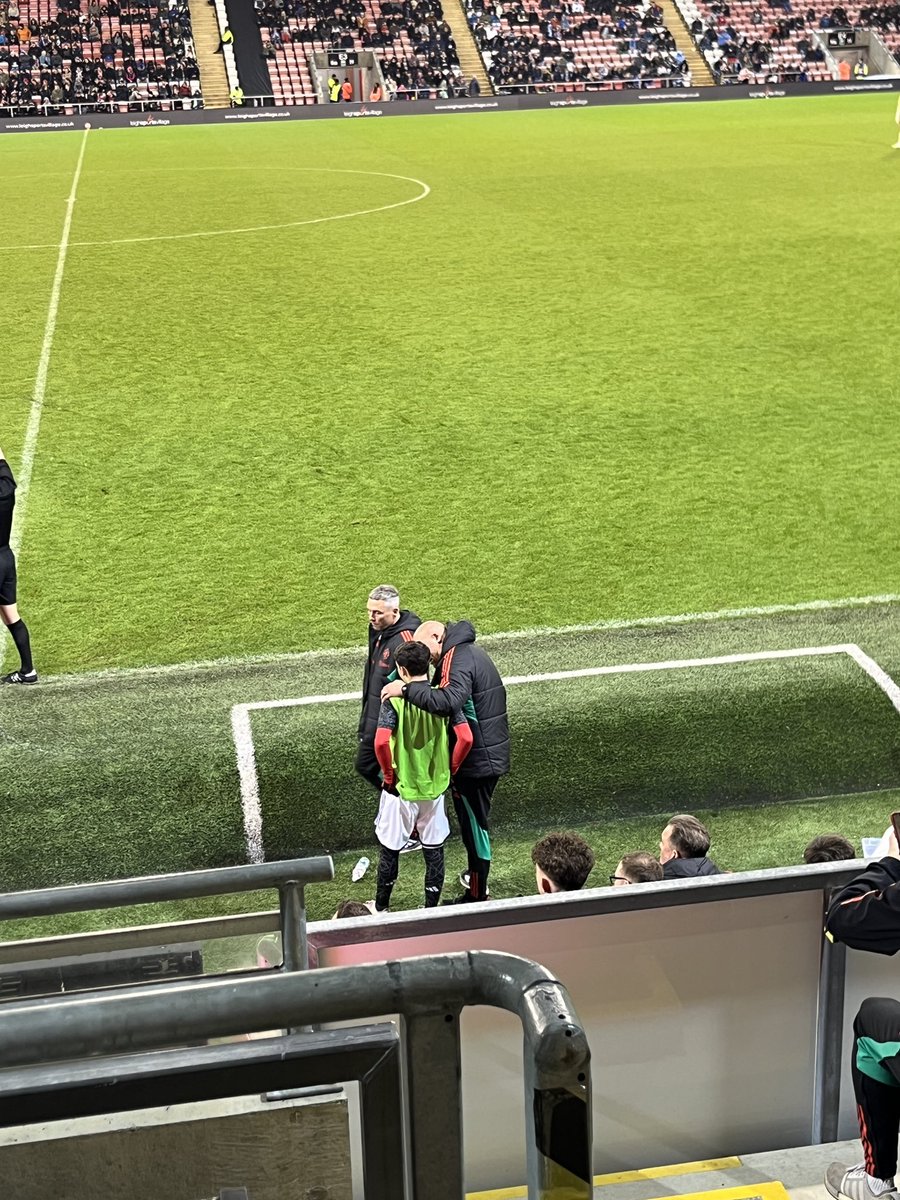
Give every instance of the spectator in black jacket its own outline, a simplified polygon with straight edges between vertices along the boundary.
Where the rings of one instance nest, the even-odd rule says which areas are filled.
[[[382,700],[401,695],[413,704],[427,711],[446,717],[461,708],[469,720],[474,742],[460,772],[451,782],[451,791],[462,838],[467,851],[468,870],[462,878],[467,889],[457,902],[480,901],[488,897],[487,882],[491,859],[489,821],[492,797],[499,778],[509,772],[510,750],[506,695],[502,680],[492,659],[476,642],[476,631],[470,622],[464,620],[446,625],[430,620],[418,627],[415,637],[429,647],[435,668],[432,683],[388,684],[382,691]]]
[[[834,1162],[826,1170],[825,1187],[836,1200],[874,1200],[878,1197],[898,1197],[894,1179],[897,1168],[898,1136],[900,1132],[900,1002],[892,998],[866,998],[854,1021],[854,1041],[851,1065],[864,1161],[849,1168]],[[826,916],[825,936],[856,949],[893,956],[900,948],[900,856],[893,833],[887,840],[888,856],[870,864],[833,897]]]
[[[665,880],[715,875],[721,873],[719,867],[707,856],[710,846],[710,836],[704,825],[694,816],[687,814],[677,814],[670,819],[662,833],[660,841],[660,861],[663,867],[663,876]]]
[[[375,753],[374,744],[381,704],[381,691],[394,669],[394,655],[399,646],[411,640],[421,621],[415,613],[400,608],[399,593],[393,585],[378,585],[368,594],[367,607],[369,625],[368,650],[362,690],[362,707],[358,730],[358,750],[355,766],[358,773],[380,792],[381,784],[381,772]]]

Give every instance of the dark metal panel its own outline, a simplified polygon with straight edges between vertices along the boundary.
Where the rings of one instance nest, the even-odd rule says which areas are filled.
[[[458,1007],[441,1012],[408,1016],[404,1023],[404,1039],[408,1106],[409,1156],[412,1193],[416,1200],[464,1200],[461,1059]]]
[[[392,1024],[379,1024],[183,1050],[174,1050],[0,1071],[0,1126],[10,1126],[268,1092],[292,1090],[371,1077],[386,1058],[399,1063],[399,1036]],[[391,1101],[399,1107],[399,1087]]]

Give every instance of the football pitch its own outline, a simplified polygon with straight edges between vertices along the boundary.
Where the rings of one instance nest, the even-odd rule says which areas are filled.
[[[639,837],[675,808],[734,814],[767,843],[733,848],[728,866],[771,865],[784,850],[771,830],[802,812],[811,837],[823,812],[844,814],[847,834],[878,833],[900,779],[898,548],[897,170],[889,101],[855,97],[482,116],[7,136],[0,144],[0,196],[9,214],[0,311],[8,334],[0,444],[19,475],[20,599],[46,686],[0,694],[1,876],[7,889],[219,864],[371,845],[371,796],[351,772],[355,701],[272,704],[355,692],[362,670],[360,645],[367,588],[389,579],[422,617],[471,618],[493,651],[510,686],[515,771],[498,792],[498,825],[509,833],[580,824]],[[804,601],[869,597],[873,603],[792,609]],[[656,621],[693,613],[720,613],[715,619]]]

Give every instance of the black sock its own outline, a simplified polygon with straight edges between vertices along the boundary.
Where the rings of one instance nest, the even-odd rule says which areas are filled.
[[[26,675],[34,671],[30,645],[30,640],[28,630],[23,620],[21,619],[7,626],[18,651],[21,662],[21,672]]]
[[[444,847],[423,847],[423,853],[425,861],[425,908],[432,907],[438,905],[445,875],[444,854]]]
[[[376,910],[380,912],[388,910],[392,891],[398,875],[400,854],[399,850],[390,850],[382,845],[377,871],[377,882],[375,902]]]

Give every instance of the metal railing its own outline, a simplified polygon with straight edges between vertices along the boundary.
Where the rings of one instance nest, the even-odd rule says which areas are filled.
[[[588,1042],[564,987],[538,964],[509,954],[472,952],[291,974],[165,986],[147,985],[94,996],[73,993],[48,1003],[15,1002],[0,1009],[0,1067],[5,1068],[0,1120],[10,1125],[33,1121],[37,1115],[113,1111],[160,1101],[176,1085],[179,1101],[246,1094],[249,1087],[295,1086],[355,1078],[361,1080],[367,1198],[460,1200],[464,1193],[460,1021],[463,1007],[484,1004],[514,1013],[523,1026],[527,1180],[531,1197],[587,1200],[591,1196],[592,1136],[590,1061]],[[355,1020],[394,1014],[402,1015],[399,1051],[405,1072],[405,1101],[401,1090],[396,1033],[383,1027],[333,1030],[258,1042],[163,1050],[176,1044],[327,1021]]]
[[[272,889],[277,890],[279,897],[279,928],[281,933],[284,970],[303,970],[308,964],[308,949],[304,890],[307,885],[334,879],[334,866],[330,856],[308,858],[75,885],[0,895],[0,921],[36,918],[151,903],[159,903]],[[143,944],[159,945],[159,926],[148,927]],[[178,927],[182,936],[189,927],[193,935],[204,922],[192,922]],[[0,961],[28,961],[27,957],[13,955]],[[129,933],[133,947],[135,935],[143,931],[137,930]],[[271,928],[271,918],[266,918],[261,926]],[[31,945],[46,946],[45,939],[39,939]],[[221,919],[211,922],[221,927]],[[74,935],[84,942],[84,935]]]
[[[103,101],[96,100],[55,104],[44,102],[36,104],[0,105],[0,118],[12,118],[24,116],[53,117],[79,115],[87,115],[92,113],[166,112],[195,110],[204,108],[203,95],[198,93],[187,97],[181,97]]]
[[[569,93],[605,91],[686,88],[691,86],[691,77],[689,73],[680,73],[670,76],[638,76],[625,79],[577,80],[563,82],[555,81],[527,84],[496,84],[497,92],[503,95],[535,92],[537,94]]]

